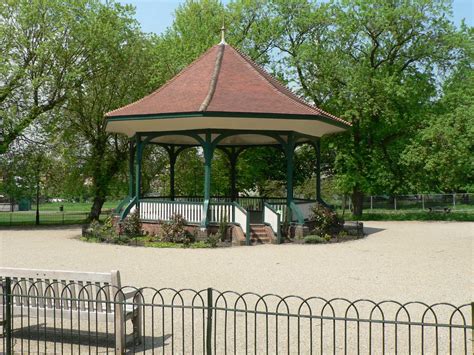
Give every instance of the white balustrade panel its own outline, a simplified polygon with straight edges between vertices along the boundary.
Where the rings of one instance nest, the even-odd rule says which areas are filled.
[[[264,206],[264,222],[270,225],[274,232],[274,233],[278,233],[280,217],[279,219],[279,215],[280,216],[278,212],[276,212],[267,206]]]
[[[213,204],[211,203],[209,207],[210,218],[210,222],[222,222],[220,221],[232,222],[232,208],[233,208],[232,204]]]
[[[167,220],[171,220],[173,215],[180,214],[187,222],[196,223],[200,223],[202,219],[202,211],[203,207],[201,203],[186,203],[159,201],[154,202],[140,202],[140,219],[154,221]]]
[[[282,203],[275,204],[273,203],[269,203],[269,204],[281,217],[282,221],[286,220],[287,207],[286,204]]]
[[[312,210],[313,208],[316,204],[316,202],[307,202],[305,203],[297,203],[297,206],[300,210],[302,214],[304,219],[306,220],[311,218],[313,214]]]
[[[244,232],[245,233],[246,233],[246,229],[248,216],[246,211],[242,210],[237,207],[235,207],[235,223],[239,224]]]

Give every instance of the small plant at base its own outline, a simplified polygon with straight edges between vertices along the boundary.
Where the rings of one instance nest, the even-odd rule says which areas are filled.
[[[219,225],[218,235],[219,233],[221,238],[220,240],[223,242],[225,241],[227,235],[228,225],[227,217],[225,214],[221,219]]]
[[[316,226],[312,233],[323,237],[327,234],[332,235],[337,235],[343,228],[344,223],[343,219],[336,214],[336,212],[327,207],[326,207],[318,202],[312,209],[312,218],[315,222]]]
[[[320,244],[327,243],[327,240],[324,238],[317,235],[309,235],[305,237],[304,238],[304,243],[307,244]]]
[[[123,232],[127,237],[131,238],[135,237],[140,236],[143,234],[142,225],[140,219],[139,212],[138,208],[126,218],[123,223]]]
[[[221,240],[221,235],[220,237],[219,233],[215,233],[213,234],[209,234],[206,240],[206,242],[211,248],[215,248],[217,247],[220,240]]]
[[[163,222],[161,231],[160,236],[160,241],[167,242],[182,243],[188,245],[193,242],[194,242],[195,238],[194,234],[187,231],[186,228],[186,220],[182,216],[178,214],[174,214],[170,221]]]

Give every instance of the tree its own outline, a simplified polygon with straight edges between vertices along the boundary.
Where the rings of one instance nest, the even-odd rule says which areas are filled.
[[[52,133],[63,142],[65,149],[64,153],[81,162],[80,168],[85,175],[91,178],[93,203],[90,214],[90,220],[98,219],[103,205],[120,172],[127,168],[128,152],[129,145],[126,138],[106,132],[105,113],[142,97],[154,88],[151,72],[152,66],[155,61],[153,46],[153,38],[145,35],[140,31],[137,21],[133,19],[133,11],[131,7],[110,2],[85,9],[83,15],[88,17],[89,29],[76,36],[81,36],[87,51],[94,49],[86,64],[86,70],[79,75],[77,84],[69,89],[68,99],[64,109],[56,121],[56,126]]]
[[[5,152],[11,143],[27,129],[36,120],[65,102],[69,88],[77,82],[79,74],[97,47],[83,45],[84,38],[78,36],[89,28],[86,9],[97,5],[97,1],[90,0],[73,0],[66,2],[55,0],[5,0],[0,5],[0,76],[0,115],[4,120],[5,137],[0,147],[0,153]]]
[[[362,212],[362,200],[365,193],[387,192],[391,194],[403,192],[409,177],[403,169],[400,156],[409,140],[419,126],[420,118],[427,110],[436,94],[435,85],[438,72],[456,58],[459,39],[452,24],[445,15],[450,9],[448,2],[419,0],[406,2],[364,0],[340,1],[318,5],[304,1],[292,1],[274,0],[273,4],[275,12],[280,19],[279,39],[276,45],[281,54],[277,62],[288,81],[298,88],[301,94],[319,106],[352,122],[353,128],[344,134],[331,138],[336,150],[335,167],[339,187],[346,192],[351,192],[355,215],[360,216]]]
[[[472,50],[473,37],[471,28],[470,38],[465,59],[458,64],[452,74],[444,84],[441,97],[434,105],[432,111],[428,114],[423,126],[418,132],[404,151],[403,160],[407,169],[414,177],[414,187],[422,191],[428,192],[433,191],[458,192],[474,192],[474,159],[472,153],[474,149],[474,79],[473,62],[474,56]]]

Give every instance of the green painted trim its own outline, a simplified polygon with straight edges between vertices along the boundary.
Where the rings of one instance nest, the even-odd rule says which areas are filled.
[[[136,148],[135,169],[135,196],[138,201],[140,199],[141,189],[141,167],[142,163],[143,147],[143,143],[139,134],[137,134],[136,139]]]
[[[145,203],[163,203],[179,205],[179,204],[186,205],[197,205],[202,206],[202,202],[181,201],[166,200],[152,199],[151,199],[141,199],[138,201]]]
[[[133,207],[136,203],[137,205],[137,200],[136,196],[132,198],[128,204],[124,209],[120,216],[120,220],[122,221],[126,218],[130,211]]]
[[[207,111],[205,112],[170,113],[168,114],[151,114],[127,116],[128,115],[120,116],[106,117],[106,122],[127,121],[139,120],[162,119],[195,118],[198,117],[213,117],[247,118],[268,119],[293,119],[315,121],[319,121],[338,127],[347,129],[352,126],[349,122],[345,123],[341,122],[325,116],[319,115],[284,114],[272,113],[257,113],[235,112],[217,112],[215,111],[211,112]]]
[[[290,206],[292,212],[294,212],[296,216],[297,223],[301,225],[304,224],[304,218],[302,213],[299,207],[293,202],[292,202]],[[290,222],[292,222],[291,220]]]

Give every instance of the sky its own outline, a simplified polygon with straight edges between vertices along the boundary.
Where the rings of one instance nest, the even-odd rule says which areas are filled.
[[[180,3],[184,3],[184,0],[120,0],[121,3],[134,5],[136,8],[136,17],[141,24],[143,32],[153,32],[158,34],[163,32],[166,28],[172,24],[173,18],[173,13]],[[460,24],[463,17],[470,26],[474,26],[474,0],[453,0],[453,14],[455,24]],[[228,1],[224,0],[225,4]]]

